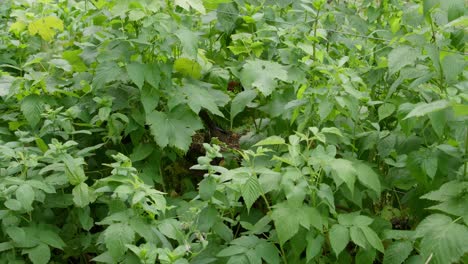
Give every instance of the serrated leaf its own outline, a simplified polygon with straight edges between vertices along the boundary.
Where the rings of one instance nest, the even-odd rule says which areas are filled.
[[[100,89],[104,87],[105,84],[113,81],[120,80],[123,75],[123,71],[122,70],[116,62],[111,61],[109,62],[105,62],[101,63],[97,66],[95,74],[93,80],[93,85],[94,85],[96,89]]]
[[[88,186],[85,182],[82,182],[74,187],[72,191],[73,196],[73,200],[76,206],[81,207],[81,208],[86,206],[95,201],[94,192],[94,190]]]
[[[277,136],[271,136],[258,142],[253,146],[255,146],[275,145],[284,145],[285,143],[285,142],[284,138]]]
[[[246,205],[247,209],[248,212],[255,201],[259,198],[262,193],[262,190],[259,182],[255,175],[251,175],[244,184],[241,189],[242,196]]]
[[[271,215],[271,217],[274,222],[280,243],[283,244],[294,236],[298,232],[300,223],[298,217],[290,217],[295,215],[299,212],[286,202],[284,202],[275,205]]]
[[[220,251],[216,256],[221,257],[227,257],[244,253],[249,249],[247,248],[242,246],[236,245],[232,245]]]
[[[45,244],[42,243],[37,246],[31,249],[26,249],[22,252],[27,253],[29,258],[33,264],[48,264],[51,256],[50,252],[50,248]]]
[[[288,76],[287,71],[284,66],[278,63],[269,61],[260,60],[251,60],[247,61],[242,70],[240,74],[240,79],[243,86],[249,89],[258,88],[261,93],[266,96],[270,95],[273,92],[277,85],[277,80],[288,81]]]
[[[204,179],[199,183],[199,190],[200,198],[204,200],[209,200],[213,195],[216,189],[217,184],[216,183],[215,179],[212,177],[208,177]]]
[[[374,190],[379,196],[381,191],[381,186],[378,174],[369,166],[362,162],[354,162],[354,166],[356,171],[356,175],[359,181],[365,186],[373,190]]]
[[[266,263],[271,264],[279,264],[280,262],[280,256],[279,256],[277,248],[272,244],[267,242],[262,242],[255,247],[255,251],[257,255],[264,259]]]
[[[456,223],[448,216],[440,214],[432,214],[424,219],[416,228],[416,237],[422,237],[420,245],[420,253],[426,258],[432,254],[433,256],[431,263],[439,264],[446,263],[452,263],[458,261],[462,256],[468,252],[468,227]]]
[[[393,104],[389,103],[385,103],[378,108],[378,112],[379,120],[380,121],[390,116],[395,112],[396,108],[397,107]]]
[[[404,262],[409,256],[413,249],[412,243],[408,241],[394,241],[385,251],[383,262],[383,264],[400,264]]]
[[[407,46],[399,46],[391,51],[388,56],[388,65],[389,71],[391,75],[397,72],[405,66],[414,64],[418,56],[419,52],[417,49]]]
[[[342,252],[349,242],[350,238],[349,232],[348,228],[338,224],[334,224],[331,228],[329,232],[329,238],[331,246],[336,256],[337,256]]]
[[[356,178],[356,170],[353,166],[353,164],[351,161],[343,159],[336,159],[331,162],[330,166],[331,166],[335,181],[335,182],[338,187],[343,181],[347,185],[352,194],[353,192],[354,194],[354,185]]]
[[[137,62],[133,62],[133,63],[127,65],[126,67],[127,73],[131,81],[136,84],[138,88],[142,88],[144,83],[145,77],[146,66],[143,64]]]
[[[69,154],[63,154],[62,157],[62,161],[64,162],[65,168],[65,172],[70,184],[75,185],[77,185],[85,181],[87,178],[81,165],[82,160],[80,159],[75,159]]]
[[[443,58],[441,62],[442,68],[443,73],[447,83],[452,83],[456,82],[458,75],[460,75],[466,67],[464,66],[466,65],[465,60],[463,55],[455,54],[449,54]]]
[[[68,50],[63,52],[62,55],[63,59],[65,59],[71,66],[73,71],[76,72],[83,72],[87,70],[87,67],[80,55],[83,51],[81,49],[77,49],[75,50]]]
[[[190,7],[199,12],[202,14],[205,14],[206,12],[205,8],[203,4],[202,0],[175,0],[175,4],[179,6],[188,11],[190,11]]]
[[[444,100],[439,100],[429,103],[424,103],[420,104],[413,109],[408,114],[403,120],[413,117],[419,117],[427,115],[427,114],[442,110],[446,108],[450,105],[448,101]]]
[[[118,260],[124,255],[127,250],[126,244],[132,244],[133,240],[134,240],[135,234],[133,230],[129,225],[121,223],[114,223],[107,227],[107,228],[104,232],[104,241],[107,249],[114,260]]]
[[[384,248],[381,240],[375,232],[375,231],[370,228],[367,226],[361,226],[360,228],[364,234],[367,240],[372,247],[383,253],[384,252]]]
[[[175,32],[175,34],[179,39],[181,43],[182,47],[183,55],[188,57],[192,59],[196,59],[198,54],[198,37],[197,33],[192,30],[185,28],[181,28]],[[195,63],[191,66],[195,66],[199,63]],[[188,1],[192,3],[192,0]],[[196,0],[194,1],[198,1],[200,0]]]
[[[21,101],[21,112],[22,110],[24,116],[28,122],[30,126],[34,128],[40,122],[43,104],[43,102],[39,95],[30,95],[26,97]]]
[[[236,96],[232,101],[231,103],[230,114],[231,123],[232,123],[235,117],[245,109],[245,107],[255,99],[258,93],[254,90],[247,90],[239,93]]]
[[[223,113],[218,109],[228,103],[230,99],[228,95],[221,91],[213,89],[206,83],[201,82],[192,80],[193,81],[186,81],[182,87],[181,91],[185,96],[188,104],[192,111],[198,114],[203,107],[213,114],[224,117]]]
[[[185,106],[178,106],[171,111],[167,113],[156,111],[152,112],[146,116],[146,123],[150,126],[151,132],[159,146],[163,148],[168,146],[172,146],[184,151],[187,151],[191,143],[192,137],[196,130],[202,129],[203,125],[197,115],[196,115]]]
[[[62,20],[54,16],[49,16],[47,17],[41,18],[29,23],[28,28],[28,30],[31,35],[35,35],[38,34],[43,39],[47,41],[51,41],[58,30],[58,32],[59,32],[63,31],[64,27],[63,22]]]
[[[16,199],[21,203],[22,207],[28,211],[28,212],[33,210],[32,206],[33,200],[34,202],[35,194],[33,189],[30,185],[26,184],[21,184],[16,191]]]

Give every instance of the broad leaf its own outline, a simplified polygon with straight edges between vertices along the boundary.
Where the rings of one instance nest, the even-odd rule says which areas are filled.
[[[438,100],[440,101],[436,101],[429,103],[423,103],[417,106],[412,110],[408,114],[403,120],[406,119],[413,117],[419,117],[424,116],[430,113],[436,112],[446,108],[449,107],[449,102],[445,100]]]
[[[451,263],[459,260],[462,256],[468,252],[468,228],[467,226],[455,223],[451,218],[445,215],[438,214],[434,214],[425,218],[416,228],[416,237],[422,237],[420,248],[421,254],[426,257],[429,257],[433,253],[433,257],[431,263],[439,264],[446,263]]]
[[[85,182],[83,182],[73,188],[72,192],[73,196],[73,200],[76,206],[80,207],[84,207],[88,205],[93,202],[94,202],[95,199],[94,190],[88,186]]]
[[[399,46],[391,51],[388,56],[388,66],[390,74],[394,74],[395,73],[405,66],[414,64],[418,56],[418,50],[414,48],[407,46]]]
[[[394,241],[385,251],[383,262],[383,264],[400,264],[404,262],[408,257],[412,251],[413,249],[412,243],[408,241]]]
[[[261,188],[260,184],[256,176],[254,175],[250,175],[250,176],[242,187],[241,190],[242,196],[246,205],[247,209],[247,211],[249,211],[254,202],[258,199],[263,192]]]
[[[354,193],[354,185],[356,178],[356,170],[354,167],[352,162],[348,160],[342,159],[335,159],[330,164],[332,169],[336,185],[339,186],[344,181],[351,192],[352,193]]]
[[[235,117],[245,109],[245,107],[255,99],[258,93],[254,90],[245,90],[247,91],[243,91],[236,95],[236,97],[232,100],[231,104],[230,113],[231,124],[232,124]]]
[[[390,116],[391,116],[391,114],[395,112],[396,108],[397,107],[393,104],[389,103],[385,103],[378,108],[378,112],[379,120],[380,121]]]
[[[204,128],[199,118],[190,110],[183,106],[178,106],[168,113],[153,111],[146,116],[146,123],[150,126],[152,135],[159,146],[163,148],[168,146],[172,146],[180,149],[184,151],[187,151],[191,143],[191,137],[195,132],[195,131]]]
[[[364,163],[362,162],[354,162],[354,166],[356,170],[356,175],[359,181],[365,186],[373,190],[379,195],[380,195],[381,190],[381,186],[378,174],[370,167]]]
[[[43,105],[44,104],[42,99],[37,95],[30,95],[26,97],[21,101],[21,109],[23,113],[24,116],[28,122],[30,126],[34,128],[39,122],[41,118],[42,109]]]
[[[49,247],[45,244],[42,243],[37,246],[33,248],[24,250],[24,253],[27,253],[29,258],[33,264],[48,264],[51,257],[51,255]]]
[[[298,217],[290,217],[297,214],[299,212],[289,204],[284,202],[274,206],[271,216],[274,222],[280,243],[283,244],[294,236],[298,232],[300,223]]]
[[[22,207],[28,211],[28,212],[33,210],[32,204],[34,200],[35,196],[34,190],[31,186],[27,184],[22,184],[16,191],[16,199],[21,203]]]
[[[287,71],[284,66],[278,63],[274,62],[260,60],[251,60],[247,61],[243,68],[241,72],[240,78],[242,83],[244,87],[251,89],[252,88],[258,88],[261,93],[266,96],[270,95],[273,92],[277,85],[277,80],[287,81],[288,79]]]
[[[135,234],[131,227],[129,225],[121,223],[116,223],[107,227],[107,228],[104,232],[104,240],[106,247],[109,251],[110,255],[112,256],[114,260],[118,260],[124,255],[127,250],[126,244],[130,244],[133,242]]]
[[[329,232],[329,238],[331,246],[336,256],[337,256],[342,252],[349,242],[350,238],[350,236],[348,228],[338,224],[334,224],[331,228]]]
[[[64,28],[63,21],[58,18],[59,17],[52,16],[48,16],[36,20],[29,23],[28,30],[31,35],[35,35],[38,34],[43,39],[47,41],[51,41],[56,33],[57,32],[61,32]]]

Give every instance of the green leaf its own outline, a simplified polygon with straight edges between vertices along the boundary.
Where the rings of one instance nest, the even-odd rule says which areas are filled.
[[[202,0],[175,0],[175,4],[179,6],[188,11],[190,11],[190,7],[199,12],[202,14],[205,14],[206,12],[205,8],[203,4]]]
[[[64,28],[63,21],[58,18],[59,17],[53,16],[46,16],[48,17],[43,17],[33,21],[29,23],[28,28],[29,33],[32,35],[36,35],[37,34],[43,39],[46,41],[51,41],[58,30],[59,32],[64,30]]]
[[[354,162],[354,166],[356,170],[356,175],[359,181],[365,186],[373,190],[379,195],[380,195],[381,190],[381,186],[378,174],[369,166],[362,162]]]
[[[82,161],[81,159],[74,159],[71,155],[67,154],[63,154],[62,157],[65,167],[65,172],[69,181],[72,185],[77,185],[85,181],[87,178],[81,165]]]
[[[285,202],[275,205],[271,215],[271,217],[274,222],[280,243],[283,244],[294,236],[298,232],[300,223],[298,217],[290,217],[297,214],[299,212],[293,207]]]
[[[6,207],[11,210],[16,211],[18,211],[22,209],[22,203],[19,201],[15,199],[9,199],[4,202],[5,207]]]
[[[116,62],[104,62],[102,63],[101,63],[97,66],[95,75],[93,81],[93,85],[94,85],[96,89],[102,89],[106,83],[107,83],[118,80],[124,75],[122,70]]]
[[[245,109],[245,107],[255,99],[258,93],[254,90],[247,90],[239,93],[236,96],[232,101],[231,103],[230,114],[231,124],[232,124],[235,117]]]
[[[95,198],[94,194],[94,190],[88,186],[85,182],[82,182],[74,187],[72,191],[73,196],[73,200],[76,206],[81,207],[81,208],[86,206],[93,202],[94,202]]]
[[[446,108],[450,105],[448,101],[444,100],[439,100],[429,103],[424,103],[420,104],[413,109],[408,114],[403,120],[413,117],[419,117],[427,115],[427,114],[442,110]]]
[[[175,32],[175,34],[179,39],[181,43],[183,52],[183,55],[193,59],[197,58],[198,50],[198,37],[197,33],[192,30],[185,28],[181,28]],[[192,62],[190,68],[194,67],[198,67],[198,63],[194,62],[193,64]],[[188,1],[190,2],[194,2],[199,1],[201,0],[197,0],[193,1]]]
[[[409,256],[413,249],[412,243],[408,241],[394,241],[385,251],[383,262],[383,264],[400,264],[404,262]]]
[[[393,104],[389,103],[385,103],[379,107],[378,110],[379,121],[380,121],[390,116],[395,112],[396,108],[397,107]]]
[[[16,191],[16,199],[21,203],[22,207],[28,211],[29,212],[33,210],[32,204],[34,200],[35,196],[35,193],[33,189],[30,185],[26,184],[21,184]]]
[[[75,72],[85,72],[87,69],[87,67],[80,56],[83,50],[79,49],[75,49],[77,50],[68,50],[63,52],[62,55],[63,58],[68,61],[68,63],[72,66],[72,70]]]
[[[144,83],[145,77],[146,66],[143,64],[136,62],[134,62],[130,64],[126,65],[127,73],[131,81],[136,84],[138,88],[142,88]]]
[[[285,143],[285,142],[284,138],[277,136],[271,136],[258,142],[253,146],[255,146],[275,145],[284,145]]]
[[[118,260],[124,255],[127,250],[126,244],[132,244],[135,236],[133,229],[129,225],[121,223],[114,223],[107,227],[107,228],[104,232],[104,240],[106,247],[109,251],[110,254],[114,260]]]
[[[331,246],[337,257],[341,252],[342,252],[349,242],[350,241],[350,237],[348,228],[338,224],[336,224],[331,227],[329,234],[329,238]]]
[[[322,250],[323,244],[325,240],[323,236],[320,234],[314,237],[312,232],[308,232],[307,236],[306,237],[307,245],[306,252],[306,256],[307,262],[308,262],[317,256]]]
[[[278,253],[278,249],[271,243],[266,242],[262,242],[255,247],[255,251],[257,255],[261,257],[266,263],[271,264],[279,264],[280,262],[280,257]]]
[[[260,184],[256,176],[255,175],[251,175],[244,184],[241,189],[242,196],[246,205],[248,213],[253,204],[260,196],[263,192],[261,188]]]
[[[443,73],[447,83],[453,83],[457,81],[457,77],[462,73],[465,68],[466,63],[463,55],[455,54],[449,54],[443,58],[441,62],[442,68]]]
[[[33,264],[48,264],[51,256],[49,247],[45,244],[42,243],[37,246],[31,249],[26,249],[22,252],[27,253],[29,258]]]
[[[414,65],[415,62],[420,52],[416,49],[408,46],[399,46],[391,51],[388,56],[388,65],[389,71],[391,75],[397,72],[405,66],[410,65]]]
[[[57,233],[49,228],[49,229],[46,227],[40,226],[36,229],[38,229],[38,236],[41,242],[42,242],[52,247],[60,249],[63,249],[66,245],[65,243]]]
[[[351,239],[355,244],[364,249],[367,249],[368,247],[367,240],[361,227],[355,226],[351,226],[350,229],[350,235]]]
[[[331,162],[331,166],[335,181],[337,187],[341,185],[342,182],[345,182],[352,194],[353,192],[354,194],[354,186],[356,178],[356,169],[353,167],[353,163],[351,161],[343,159],[336,159]]]
[[[26,97],[21,101],[21,110],[29,125],[34,128],[39,122],[41,118],[42,109],[43,107],[43,100],[37,95],[30,95]]]
[[[167,113],[156,111],[152,112],[146,116],[146,121],[148,125],[150,125],[151,132],[155,140],[160,147],[172,146],[184,151],[187,151],[191,143],[191,138],[195,131],[204,128],[198,116],[184,106],[178,106],[171,111]]]
[[[174,61],[174,70],[179,73],[186,77],[190,77],[196,79],[200,79],[201,77],[201,73],[202,69],[201,65],[197,62],[193,60],[186,58],[181,57]]]
[[[377,235],[372,229],[366,226],[361,226],[360,228],[364,234],[367,240],[372,247],[383,253],[384,252],[384,248],[380,238]]]
[[[130,156],[131,161],[134,162],[140,161],[145,159],[149,156],[150,156],[153,151],[155,150],[155,146],[151,144],[147,143],[141,143],[136,146],[135,146],[131,155]]]
[[[250,89],[254,88],[258,88],[261,93],[266,96],[270,95],[273,92],[277,85],[277,80],[281,80],[286,82],[288,79],[287,71],[284,66],[278,63],[269,61],[260,60],[248,60],[244,66],[240,74],[240,78],[242,85],[246,88]]]
[[[0,244],[0,252],[6,251],[14,248],[14,244],[11,242],[3,242],[1,243]]]
[[[201,82],[191,80],[193,81],[186,81],[181,91],[186,97],[187,103],[194,113],[198,114],[202,108],[206,108],[209,112],[219,116],[224,117],[223,113],[219,109],[218,107],[221,107],[228,103],[230,99],[229,96],[221,91],[213,89],[206,83]]]
[[[22,228],[15,226],[10,226],[5,231],[15,244],[15,246],[22,247],[33,247],[38,245],[38,241],[29,234]]]
[[[212,177],[208,177],[204,179],[199,183],[199,190],[200,198],[204,200],[208,200],[212,197],[216,190],[216,186],[217,186],[215,179]]]
[[[420,245],[420,253],[427,259],[433,253],[433,257],[431,263],[437,264],[448,263],[452,263],[458,261],[462,256],[468,252],[468,227],[456,223],[448,216],[440,214],[432,214],[424,219],[416,228],[416,237],[422,237]]]
[[[15,77],[7,75],[4,75],[0,76],[0,97],[4,97],[8,95],[10,91],[10,87],[11,87],[13,83],[16,79]]]
[[[249,249],[243,246],[233,245],[232,245],[220,251],[216,256],[219,257],[227,257],[244,253]]]
[[[364,264],[373,264],[376,256],[376,252],[374,249],[370,249],[366,250],[362,248],[360,248],[357,253],[355,259],[355,263]]]

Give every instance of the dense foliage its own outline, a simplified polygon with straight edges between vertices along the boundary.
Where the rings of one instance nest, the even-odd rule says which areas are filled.
[[[0,12],[0,263],[226,263],[267,264],[282,263],[394,263],[468,263],[468,78],[466,50],[468,20],[464,0],[405,1],[401,0],[314,1],[272,0],[86,0],[2,0]]]

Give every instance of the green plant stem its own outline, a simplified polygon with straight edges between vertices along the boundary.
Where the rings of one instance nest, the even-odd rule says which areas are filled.
[[[317,31],[319,18],[320,10],[319,8],[317,11],[317,14],[315,18],[314,25],[314,36],[313,53],[313,59],[315,62],[316,57],[316,53],[317,39]]]

